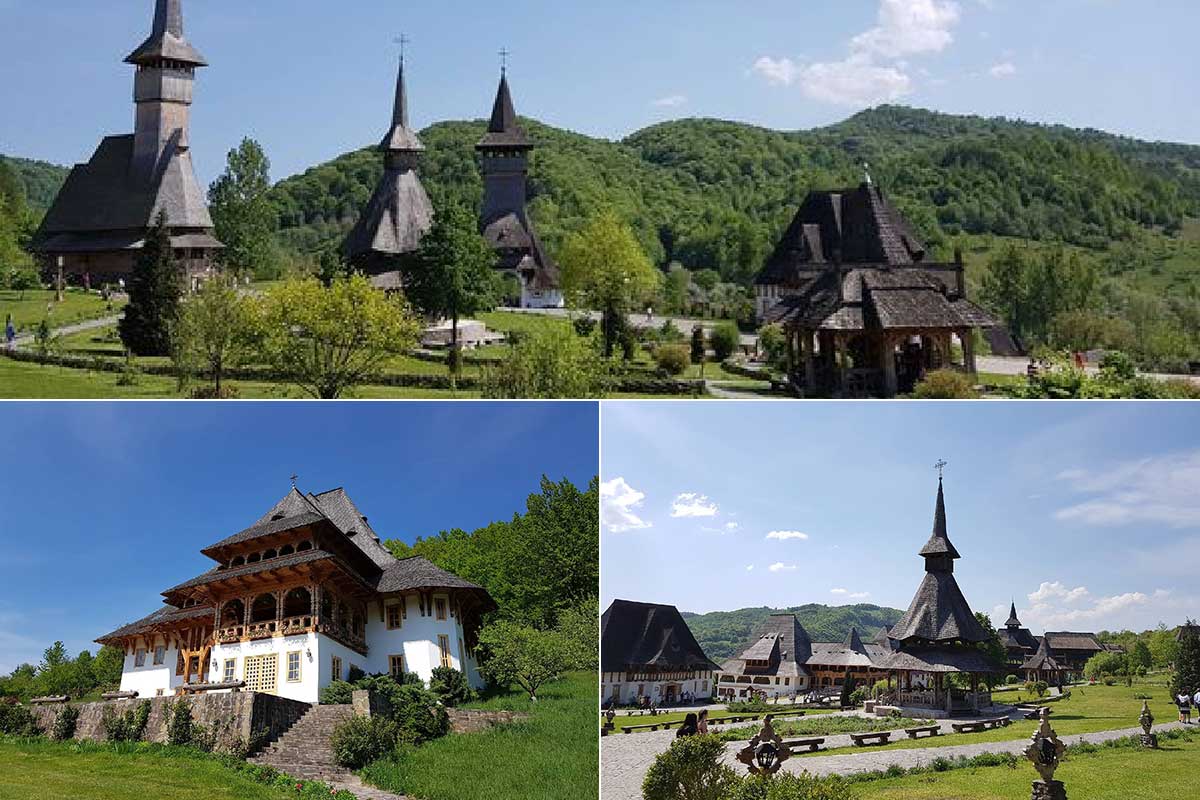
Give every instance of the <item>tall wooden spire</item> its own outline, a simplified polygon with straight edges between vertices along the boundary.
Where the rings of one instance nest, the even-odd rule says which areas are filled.
[[[156,0],[155,12],[150,36],[132,53],[126,58],[126,62],[146,66],[161,65],[165,62],[173,62],[181,68],[201,67],[208,65],[203,56],[185,39],[182,6],[182,0]]]

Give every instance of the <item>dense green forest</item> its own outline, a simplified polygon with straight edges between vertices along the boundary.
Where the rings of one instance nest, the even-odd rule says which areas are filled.
[[[22,187],[21,191],[24,202],[39,216],[48,209],[66,178],[70,169],[45,162],[9,157],[0,154],[0,171],[9,170],[18,180]]]
[[[881,627],[892,627],[904,613],[898,610],[870,605],[833,607],[817,604],[809,604],[785,609],[749,608],[728,612],[715,612],[702,615],[683,613],[685,620],[708,656],[718,662],[736,656],[771,614],[795,614],[813,642],[843,642],[852,627],[856,627],[864,641],[870,641]]]

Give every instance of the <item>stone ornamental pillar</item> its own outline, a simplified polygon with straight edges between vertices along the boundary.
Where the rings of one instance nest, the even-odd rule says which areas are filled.
[[[1142,746],[1147,748],[1154,749],[1158,749],[1158,740],[1157,735],[1152,732],[1153,726],[1155,719],[1150,710],[1148,705],[1148,701],[1144,701],[1143,708],[1140,716],[1139,721],[1144,731],[1140,738]]]
[[[1058,737],[1049,722],[1050,712],[1049,708],[1042,708],[1039,727],[1032,736],[1031,741],[1024,754],[1033,764],[1041,779],[1033,783],[1032,800],[1068,800],[1064,784],[1053,779],[1065,750],[1065,745]]]

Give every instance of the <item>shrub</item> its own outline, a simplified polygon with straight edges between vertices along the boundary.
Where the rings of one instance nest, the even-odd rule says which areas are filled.
[[[19,736],[36,736],[40,734],[36,721],[29,709],[20,705],[0,703],[0,734]]]
[[[737,350],[740,344],[740,332],[736,324],[727,322],[719,325],[713,330],[710,339],[710,343],[718,361],[724,361],[730,358]]]
[[[849,696],[849,704],[853,706],[859,706],[863,704],[867,698],[867,689],[860,687],[851,692]]]
[[[349,705],[352,701],[352,694],[356,687],[346,681],[334,681],[322,689],[319,694],[319,701],[321,705]]]
[[[728,796],[729,800],[851,800],[852,796],[849,783],[840,777],[834,776],[823,778],[814,777],[806,773],[798,775],[782,772],[773,777],[761,776],[751,776],[743,779]]]
[[[759,340],[768,365],[775,369],[780,369],[786,366],[788,351],[787,334],[780,324],[770,324],[763,327],[759,332]]]
[[[878,680],[871,686],[871,696],[874,698],[882,697],[890,692],[889,682],[886,680]]]
[[[445,706],[454,707],[475,699],[475,693],[471,688],[464,673],[448,667],[439,667],[433,670],[430,690]]]
[[[181,697],[174,702],[168,703],[165,710],[167,743],[174,746],[186,746],[192,744],[194,730],[191,706],[187,700]]]
[[[74,738],[79,716],[79,708],[75,706],[65,705],[60,710],[53,724],[50,734],[51,738],[56,741],[67,741]]]
[[[359,667],[351,665],[348,671],[348,681],[353,684],[356,684],[366,678],[366,673]]]
[[[755,695],[746,700],[738,701],[727,704],[727,710],[736,713],[757,713],[770,711],[773,708],[767,704],[764,698],[758,695]]]
[[[368,764],[381,758],[395,749],[399,738],[399,730],[396,722],[383,716],[353,717],[336,728],[331,739],[332,750],[339,765],[352,769],[359,769]]]
[[[683,374],[691,364],[689,348],[681,344],[667,344],[657,348],[655,358],[658,368],[670,376],[678,376]]]
[[[111,706],[105,708],[102,719],[102,723],[107,739],[114,742],[139,741],[143,738],[151,711],[151,701],[143,700],[135,707],[128,710],[122,714],[117,714]]]
[[[979,397],[971,377],[958,371],[946,369],[929,373],[923,381],[917,385],[913,395],[918,399],[934,400],[943,399],[975,399]]]
[[[415,685],[398,686],[392,700],[392,716],[399,728],[399,739],[408,744],[418,744],[444,736],[449,733],[450,727],[449,717],[445,709],[438,703],[438,699],[433,693]]]
[[[645,776],[642,786],[644,800],[726,800],[738,789],[739,781],[736,772],[722,763],[725,746],[723,742],[714,736],[693,736],[675,740],[669,750],[657,757]]]
[[[1020,678],[1015,675],[1008,675],[1005,680],[1006,685],[1010,686],[1014,686],[1020,684]]]
[[[597,328],[597,321],[589,316],[584,316],[573,319],[573,326],[577,335],[583,338],[590,338]]]

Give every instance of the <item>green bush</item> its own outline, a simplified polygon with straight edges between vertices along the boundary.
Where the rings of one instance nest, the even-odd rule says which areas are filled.
[[[449,667],[439,667],[433,670],[430,690],[446,707],[455,707],[471,701],[475,699],[475,693],[471,688],[465,674]]]
[[[655,361],[660,370],[670,376],[679,376],[686,372],[691,363],[689,348],[681,344],[667,344],[658,347],[655,352]]]
[[[787,335],[783,327],[778,324],[770,324],[763,327],[759,332],[759,341],[769,366],[774,369],[782,369],[786,367],[788,352]]]
[[[915,387],[914,396],[918,399],[932,400],[955,399],[977,399],[979,396],[971,377],[958,371],[946,369],[931,372]]]
[[[175,701],[167,704],[165,711],[166,723],[167,743],[176,746],[186,746],[192,744],[194,731],[192,712],[190,703],[184,698],[181,697]]]
[[[361,717],[356,716],[339,725],[334,731],[331,741],[331,745],[338,764],[349,769],[359,769],[383,757],[394,750],[399,740],[399,729],[397,723],[391,719],[383,716]]]
[[[342,681],[334,681],[319,691],[319,701],[321,705],[349,705],[352,701],[352,694],[356,687],[348,682]]]
[[[756,695],[746,700],[732,702],[727,704],[727,710],[736,713],[757,713],[768,712],[772,710],[772,706],[768,705],[765,700],[760,696]]]
[[[812,776],[806,773],[798,775],[786,772],[782,772],[773,777],[761,776],[751,776],[743,779],[728,796],[728,800],[851,800],[852,796],[850,785],[847,781],[837,776],[822,778]]]
[[[1005,680],[1006,685],[1010,686],[1014,686],[1020,684],[1020,678],[1015,675],[1008,675]]]
[[[726,322],[718,325],[713,331],[709,340],[717,360],[722,362],[730,358],[738,349],[740,345],[740,332],[735,323]]]
[[[67,741],[74,738],[79,716],[79,707],[65,704],[60,710],[54,721],[49,737],[56,741]]]
[[[449,733],[450,725],[448,713],[438,702],[437,696],[421,687],[413,685],[399,686],[390,701],[392,706],[392,717],[399,727],[400,740],[408,744],[418,744],[444,736]]]
[[[102,726],[109,741],[116,742],[130,742],[139,741],[143,738],[148,722],[152,705],[149,700],[143,700],[134,707],[122,714],[117,714],[111,706],[105,708],[102,718]]]
[[[738,787],[739,780],[736,772],[722,763],[725,747],[724,742],[713,736],[693,736],[675,740],[669,750],[657,757],[645,776],[642,786],[644,800],[727,800]]]
[[[20,705],[4,703],[0,703],[0,734],[19,736],[36,736],[40,734],[36,721],[29,709]]]
[[[862,687],[859,687],[849,694],[849,704],[856,707],[862,705],[868,697],[868,693],[866,689]]]

